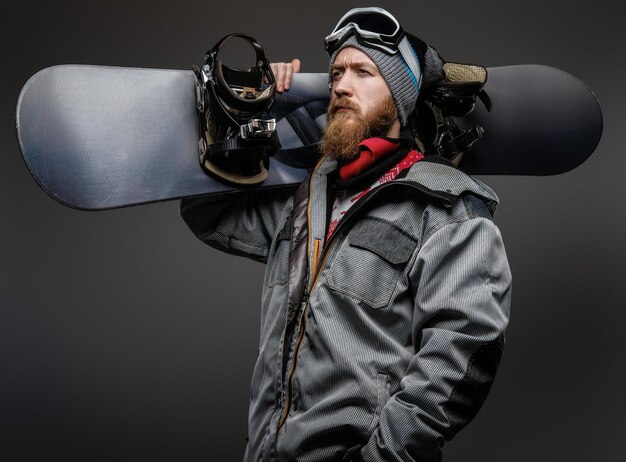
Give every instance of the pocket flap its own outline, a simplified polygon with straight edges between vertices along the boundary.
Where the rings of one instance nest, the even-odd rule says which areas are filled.
[[[381,219],[370,218],[366,218],[355,225],[347,237],[350,245],[363,248],[372,251],[387,261],[392,264],[398,264],[406,262],[411,255],[417,244],[417,239],[411,236],[391,223]]]

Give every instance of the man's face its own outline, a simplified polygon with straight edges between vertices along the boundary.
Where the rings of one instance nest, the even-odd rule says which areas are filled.
[[[374,62],[361,50],[351,47],[345,47],[337,56],[331,70],[332,82],[331,97],[327,113],[328,123],[322,141],[322,153],[337,158],[350,158],[358,153],[358,144],[364,139],[375,136],[383,136],[398,137],[400,133],[400,124],[390,90]]]

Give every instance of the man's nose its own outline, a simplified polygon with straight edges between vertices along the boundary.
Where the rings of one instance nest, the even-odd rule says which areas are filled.
[[[337,96],[352,96],[353,92],[352,80],[347,72],[341,75],[335,82],[334,87],[334,91]]]

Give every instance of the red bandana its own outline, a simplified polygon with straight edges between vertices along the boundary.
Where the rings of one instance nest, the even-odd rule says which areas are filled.
[[[379,138],[370,138],[363,141],[359,145],[359,156],[340,167],[340,179],[343,181],[355,177],[359,175],[371,167],[377,161],[394,152],[400,147],[400,143]]]

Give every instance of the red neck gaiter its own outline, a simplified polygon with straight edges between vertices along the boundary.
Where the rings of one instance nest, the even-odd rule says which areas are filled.
[[[401,143],[381,138],[370,138],[363,141],[359,144],[359,154],[355,159],[351,160],[342,166],[339,171],[340,180],[343,181],[357,176],[366,171],[378,161],[386,156],[395,152],[399,149]]]

